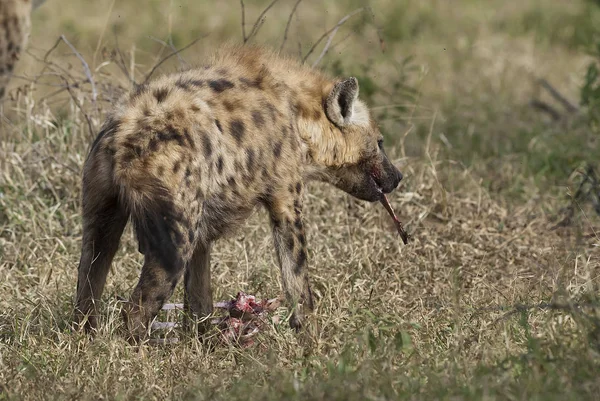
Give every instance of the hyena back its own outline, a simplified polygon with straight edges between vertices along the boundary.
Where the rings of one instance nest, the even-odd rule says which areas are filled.
[[[362,200],[376,201],[397,187],[403,176],[389,161],[382,147],[382,137],[366,106],[358,98],[358,84],[356,78],[332,79],[317,71],[263,49],[231,46],[217,53],[206,66],[166,76],[140,87],[127,96],[108,117],[85,162],[83,177],[83,242],[78,274],[76,309],[77,321],[89,330],[97,325],[96,303],[102,294],[108,271],[127,221],[131,217],[144,261],[139,281],[124,309],[125,320],[132,339],[137,340],[145,335],[148,324],[171,295],[181,276],[185,277],[186,306],[192,314],[203,317],[211,313],[210,257],[211,243],[235,230],[260,204],[268,210],[284,290],[289,305],[295,308],[289,324],[298,330],[302,325],[303,309],[313,309],[313,302],[307,274],[307,254],[302,212],[304,183],[310,179],[328,182]]]

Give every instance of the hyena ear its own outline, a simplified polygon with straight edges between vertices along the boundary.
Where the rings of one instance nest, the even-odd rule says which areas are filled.
[[[357,99],[359,91],[358,81],[354,76],[347,79],[336,83],[327,98],[325,106],[325,112],[330,121],[340,127],[347,125],[351,120],[354,109],[354,104]]]

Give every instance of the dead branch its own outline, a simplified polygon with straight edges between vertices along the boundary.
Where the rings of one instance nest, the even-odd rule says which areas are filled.
[[[261,13],[255,22],[252,29],[247,37],[245,34],[245,18],[244,5],[243,0],[240,0],[242,7],[242,23],[244,39],[244,44],[251,40],[258,32],[262,26],[266,17],[265,18],[266,13],[280,0],[273,0]]]
[[[575,113],[580,109],[574,105],[568,100],[545,79],[541,78],[542,79],[538,79],[538,83],[545,89],[549,92],[552,97],[556,100],[571,114]]]
[[[166,47],[170,48],[173,52],[177,52],[176,54],[179,61],[181,65],[188,65],[185,61],[181,56],[173,44],[172,39],[172,37],[169,37],[169,41],[167,42],[155,37],[151,35],[147,36],[152,40]]]
[[[71,85],[65,77],[59,75],[59,78],[64,81],[66,90],[67,90],[76,106],[80,111],[86,120],[91,140],[95,139],[95,130],[93,129],[93,125],[89,116],[85,111],[82,105],[77,98],[76,94],[72,90],[72,88],[76,88]]]
[[[115,47],[116,45],[115,51],[119,58],[118,60],[113,59],[119,68],[127,78],[132,85],[134,87],[138,85],[136,81],[135,82],[135,77],[131,75],[127,69],[127,65],[125,61],[125,58],[121,51],[119,44],[118,37],[115,29],[113,32],[115,40]]]
[[[313,65],[313,67],[317,65],[328,50],[332,40],[335,35],[337,31],[348,19],[357,14],[365,10],[365,7],[362,7],[345,16],[333,27],[324,33],[313,45],[304,57],[303,56],[302,62],[304,63],[324,38],[329,37],[327,42],[321,53]]]
[[[544,102],[540,100],[534,99],[530,101],[530,105],[534,108],[542,112],[549,114],[551,118],[555,121],[557,121],[561,119],[561,115],[555,108]]]
[[[245,8],[244,1],[242,0],[240,0],[241,7],[241,11],[242,15],[241,16],[241,21],[243,40],[244,45],[247,41],[245,26]]]
[[[86,61],[81,55],[67,39],[64,35],[59,36],[64,42],[73,52],[76,56],[81,62],[83,66],[85,74],[88,80],[91,85],[92,91],[92,102],[96,108],[97,93],[95,83],[92,76],[90,69]]]
[[[297,1],[292,9],[290,14],[285,28],[283,40],[279,50],[279,54],[282,51],[287,40],[289,30],[294,13],[295,13],[298,6],[302,0],[297,0]]]
[[[146,84],[154,73],[162,64],[175,55],[182,52],[195,44],[201,39],[205,37],[207,35],[197,38],[187,45],[180,49],[173,52],[166,56],[157,63],[154,66],[146,76],[142,84]]]

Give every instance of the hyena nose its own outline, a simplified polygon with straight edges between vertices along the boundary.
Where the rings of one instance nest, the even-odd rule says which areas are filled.
[[[403,178],[403,174],[396,168],[396,177],[397,175],[396,186],[397,186]]]

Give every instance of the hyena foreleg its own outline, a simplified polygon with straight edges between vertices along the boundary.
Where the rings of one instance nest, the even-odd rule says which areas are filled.
[[[304,307],[311,311],[314,306],[308,278],[306,239],[301,213],[303,209],[299,193],[297,198],[282,202],[272,202],[270,212],[273,230],[273,235],[277,257],[282,277],[282,283],[288,304],[294,311],[290,319],[290,326],[298,331],[302,327],[304,315]]]

